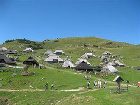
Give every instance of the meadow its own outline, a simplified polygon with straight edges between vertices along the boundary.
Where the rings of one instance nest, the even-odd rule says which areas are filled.
[[[59,105],[140,105],[140,88],[136,87],[137,82],[140,81],[140,71],[136,70],[132,67],[140,66],[140,46],[133,45],[126,43],[119,42],[115,42],[108,40],[96,38],[66,38],[64,39],[50,40],[38,43],[44,47],[41,49],[36,49],[34,53],[22,54],[22,50],[31,44],[27,43],[21,43],[17,41],[9,42],[2,45],[10,49],[16,49],[20,52],[18,65],[23,66],[22,62],[30,56],[34,57],[42,64],[47,68],[41,69],[29,67],[29,71],[35,73],[35,75],[29,76],[21,76],[23,69],[7,68],[0,68],[1,72],[0,73],[0,82],[2,85],[0,88],[0,105]],[[101,63],[100,58],[101,54],[105,51],[110,51],[114,55],[119,56],[121,61],[127,66],[125,67],[118,67],[119,72],[116,74],[111,74],[106,77],[102,77],[93,73],[89,74],[85,72],[78,72],[73,69],[65,69],[61,67],[61,64],[49,64],[43,61],[47,57],[43,55],[48,49],[52,50],[61,49],[66,53],[60,57],[64,58],[68,56],[72,59],[73,62],[76,62],[78,58],[86,52],[95,52],[96,57],[88,60],[93,66],[97,66]],[[122,86],[124,89],[126,85],[125,81],[130,80],[130,86],[128,91],[125,91],[120,94],[114,92],[116,89],[116,83],[112,80],[118,75],[119,75],[125,80],[122,84]],[[99,89],[93,87],[93,81],[99,79],[107,81],[107,85],[105,89],[103,88]],[[91,89],[86,89],[87,82],[83,76],[91,75]],[[49,85],[49,89],[45,92],[45,85],[47,81]],[[55,87],[52,91],[50,88],[53,83]],[[9,91],[11,90],[22,90],[20,91]],[[17,48],[17,44],[19,45]]]

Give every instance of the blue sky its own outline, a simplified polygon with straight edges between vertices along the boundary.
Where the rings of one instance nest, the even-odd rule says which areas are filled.
[[[0,37],[1,35],[0,41],[1,43],[7,39],[24,38],[40,41],[47,39],[59,38],[68,37],[77,37],[81,36],[84,37],[88,36],[92,36],[109,39],[117,41],[122,41],[136,44],[140,44],[140,0],[0,0]]]

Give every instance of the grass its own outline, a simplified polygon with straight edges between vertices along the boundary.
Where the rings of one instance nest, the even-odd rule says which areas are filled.
[[[50,86],[53,82],[55,84],[55,88],[59,90],[72,89],[76,89],[80,87],[86,87],[86,80],[84,79],[85,73],[78,73],[71,69],[63,69],[60,64],[54,64],[54,65],[43,62],[44,57],[44,52],[49,49],[55,51],[56,49],[60,49],[64,50],[65,54],[60,57],[65,58],[67,56],[71,57],[72,61],[76,62],[78,58],[82,55],[87,52],[91,52],[91,51],[95,52],[96,57],[88,60],[94,67],[100,64],[100,58],[99,58],[104,51],[110,51],[114,55],[119,56],[120,61],[127,65],[125,67],[117,68],[119,71],[118,75],[122,76],[123,80],[129,80],[131,84],[136,84],[140,79],[139,74],[140,76],[140,71],[134,70],[133,69],[134,66],[140,66],[140,46],[131,45],[126,43],[113,42],[109,40],[107,40],[96,38],[88,38],[67,38],[55,40],[51,40],[44,43],[44,49],[35,50],[35,53],[22,54],[21,50],[22,51],[28,45],[24,44],[25,43],[20,44],[16,41],[4,44],[5,47],[18,50],[22,55],[19,57],[20,65],[22,67],[22,62],[30,56],[35,57],[39,62],[47,67],[46,69],[37,69],[30,68],[29,71],[31,72],[35,72],[35,75],[31,76],[21,76],[22,69],[12,69],[10,68],[6,69],[6,72],[0,72],[0,75],[2,86],[1,88],[6,89],[31,89],[30,85],[35,89],[44,89],[44,86],[48,81],[49,85],[49,90],[46,92],[0,92],[0,98],[8,98],[11,104],[22,105],[139,105],[140,101],[139,102],[140,94],[140,88],[131,87],[128,92],[123,92],[122,94],[110,93],[111,86],[115,86],[115,83],[112,82],[116,75],[109,75],[103,78],[98,75],[91,74],[92,77],[91,82],[93,86],[93,80],[104,79],[109,81],[107,89],[102,89],[95,91],[89,91],[85,90],[84,92],[70,92],[50,91]],[[18,75],[13,76],[13,73],[15,73]]]
[[[50,91],[42,92],[6,92],[0,92],[1,93],[0,95],[1,97],[5,97],[9,99],[10,101],[11,102],[17,105],[139,105],[140,99],[139,101],[140,95],[140,89],[131,87],[128,92],[124,92],[120,94],[112,93],[110,93],[110,88],[98,90],[96,91],[90,91],[85,93],[77,92],[54,92]]]
[[[140,71],[134,70],[133,70],[130,68],[120,68],[120,75],[125,79],[123,80],[128,80],[133,84],[138,83],[136,82],[140,81]]]
[[[53,82],[56,86],[56,88],[61,89],[71,89],[85,86],[86,82],[84,78],[84,75],[80,74],[75,74],[71,71],[69,70],[53,69],[32,69],[32,68],[28,71],[33,72],[35,72],[35,75],[33,76],[26,76],[28,77],[21,76],[21,72],[22,72],[20,69],[15,71],[15,70],[12,71],[0,73],[0,77],[4,80],[2,81],[3,83],[3,88],[9,88],[16,89],[29,88],[30,85],[34,87],[35,88],[44,89],[44,87],[47,81],[48,82],[50,86]],[[18,74],[14,77],[12,77],[13,72]],[[8,82],[10,80],[12,81],[10,85]]]
[[[139,105],[140,100],[139,102],[138,98],[140,98],[140,93],[139,95],[140,89],[136,88],[130,88],[128,92],[125,92],[121,94],[111,93],[110,94],[110,89],[102,89],[98,91],[93,92],[84,94],[84,96],[85,96],[89,95],[93,97],[93,99],[97,100],[93,102],[96,104],[95,105],[97,104],[95,103],[99,103],[96,105],[100,104],[98,105]],[[92,103],[88,105],[93,105]]]
[[[47,91],[45,92],[10,92],[12,93],[6,92],[0,92],[0,97],[5,97],[9,99],[12,104],[19,105],[53,105],[59,101],[57,100],[60,100],[65,97],[69,96],[69,95],[73,93],[67,92],[63,92],[59,93],[61,92],[55,92]]]

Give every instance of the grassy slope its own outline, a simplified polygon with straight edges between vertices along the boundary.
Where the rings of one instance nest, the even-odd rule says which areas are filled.
[[[54,105],[54,103],[55,103],[59,102],[57,101],[60,100],[65,97],[67,97],[71,94],[73,93],[67,92],[63,92],[59,93],[61,92],[55,92],[47,91],[45,92],[9,92],[11,93],[7,92],[0,92],[1,93],[0,95],[1,97],[5,97],[9,98],[11,103],[17,105]]]
[[[139,91],[140,93],[140,89],[130,88],[130,90],[129,91],[122,94],[114,94],[110,93],[110,89],[103,89],[92,92],[90,92],[82,94],[77,94],[67,97],[61,102],[57,105],[139,105],[140,99],[139,101],[140,96]]]
[[[140,101],[139,99],[140,97],[140,89],[136,88],[130,88],[128,92],[125,92],[121,94],[110,93],[110,90],[108,89],[103,89],[92,92],[91,91],[86,93],[76,92],[54,92],[50,91],[42,92],[6,92],[0,92],[1,93],[0,96],[4,97],[8,97],[9,98],[11,102],[16,103],[16,105],[139,105]]]
[[[139,50],[140,52],[140,47],[138,46],[131,45],[124,43],[113,42],[113,43],[108,45],[107,43],[111,41],[95,38],[69,38],[67,39],[59,39],[57,43],[54,40],[46,42],[45,41],[44,49],[34,51],[37,53],[32,54],[28,54],[20,56],[20,61],[24,61],[27,57],[31,55],[34,56],[38,56],[38,58],[42,59],[44,58],[44,52],[48,49],[54,50],[58,49],[62,49],[67,53],[61,57],[71,56],[73,61],[76,62],[77,58],[78,58],[83,54],[86,52],[94,51],[97,56],[96,58],[89,59],[90,63],[93,65],[99,65],[100,61],[98,57],[99,56],[105,51],[109,51],[115,55],[119,55],[122,57],[121,61],[125,63],[128,67],[120,68],[117,69],[121,72],[118,73],[126,80],[130,80],[130,83],[135,83],[140,80],[140,72],[132,69],[131,67],[140,65],[140,55]],[[110,94],[109,92],[109,88],[107,89],[89,93],[81,95],[74,93],[77,96],[72,95],[73,93],[57,92],[47,92],[49,93],[36,92],[32,93],[22,92],[22,94],[17,92],[13,92],[12,94],[5,92],[0,92],[0,97],[4,96],[9,98],[13,102],[18,104],[16,105],[29,105],[27,104],[36,105],[37,105],[40,101],[41,105],[48,105],[52,103],[56,103],[56,100],[60,100],[63,99],[63,101],[57,104],[60,105],[65,105],[65,104],[69,105],[73,104],[74,105],[78,104],[79,105],[83,105],[87,104],[89,105],[94,103],[94,105],[138,105],[140,96],[138,93],[140,92],[139,89],[133,88],[128,92],[124,93],[120,95],[116,94]],[[43,62],[43,60],[38,61],[47,65],[45,66],[51,66],[44,70],[44,69],[40,70],[36,69],[30,69],[30,71],[32,71],[36,73],[36,75],[31,77],[24,77],[20,76],[21,71],[19,70],[11,70],[11,72],[0,72],[0,77],[4,78],[3,79],[3,84],[4,84],[3,88],[22,89],[27,88],[31,85],[35,88],[45,89],[44,88],[44,84],[47,82],[51,83],[55,82],[57,89],[69,89],[81,87],[86,85],[86,82],[83,77],[85,75],[81,74],[75,74],[75,72],[70,70],[58,69],[56,67]],[[8,48],[15,49],[22,51],[25,47],[27,45],[21,45],[15,41],[16,42],[11,42],[4,45]],[[109,76],[104,79],[111,80],[111,82],[114,77],[115,76]],[[11,76],[13,72],[15,72],[20,75],[18,75],[14,77]],[[12,80],[13,81],[12,85],[8,85],[8,80]],[[92,75],[92,79],[98,78],[100,77]],[[89,47],[83,47],[85,43]],[[42,97],[39,100],[38,96]],[[25,97],[25,93],[27,96],[29,97]],[[34,98],[34,100],[30,99]],[[45,102],[45,104],[42,103]],[[18,47],[16,46],[19,45]]]
[[[27,89],[31,88],[29,87],[30,85],[33,86],[36,90],[36,88],[43,89],[44,89],[44,85],[45,85],[47,81],[49,83],[49,87],[52,83],[54,83],[57,89],[71,89],[81,87],[85,85],[85,81],[83,77],[85,77],[81,74],[74,74],[74,72],[68,70],[54,69],[32,69],[28,70],[31,72],[35,72],[35,74],[34,76],[30,76],[26,77],[20,75],[22,71],[18,70],[11,70],[11,72],[6,72],[0,73],[0,77],[2,77],[3,81],[2,80],[3,84],[3,88],[21,89],[23,88]],[[13,73],[17,73],[17,76],[13,77],[12,76]],[[12,81],[12,85],[8,84],[9,79],[10,80]]]

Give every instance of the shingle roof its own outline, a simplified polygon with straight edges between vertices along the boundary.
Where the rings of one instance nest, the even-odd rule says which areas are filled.
[[[52,62],[55,60],[58,60],[58,62],[63,62],[64,60],[58,56],[56,55],[48,55],[50,56],[43,61]]]
[[[34,64],[39,65],[39,64],[34,58],[30,56],[28,59],[23,62],[23,64],[27,64],[31,65]]]
[[[93,67],[87,64],[87,63],[83,61],[74,68],[77,70],[86,70],[90,71],[93,70]]]
[[[62,67],[69,67],[74,68],[75,66],[70,60],[66,60],[63,64]]]
[[[0,54],[0,60],[2,63],[11,64],[15,64],[17,62],[15,61],[11,58],[6,57],[4,54]]]

